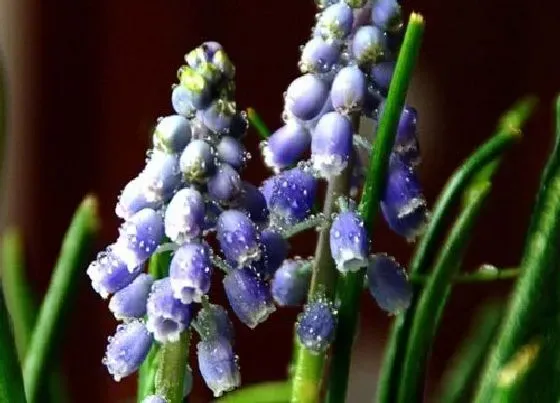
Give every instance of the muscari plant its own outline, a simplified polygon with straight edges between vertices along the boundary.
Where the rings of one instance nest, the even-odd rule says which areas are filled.
[[[108,341],[103,363],[116,381],[138,372],[137,402],[181,402],[188,398],[194,376],[200,376],[219,402],[345,402],[352,349],[356,334],[361,295],[367,289],[381,309],[394,317],[373,401],[383,403],[423,401],[427,360],[440,319],[455,283],[518,277],[507,308],[495,303],[485,306],[470,336],[454,360],[436,397],[442,402],[476,402],[559,401],[560,302],[557,248],[560,236],[560,165],[558,154],[559,119],[556,145],[545,169],[518,268],[500,269],[487,264],[474,273],[461,274],[462,259],[473,227],[491,189],[493,177],[507,149],[521,138],[521,128],[535,104],[532,98],[523,99],[500,119],[495,133],[454,172],[434,205],[428,207],[419,181],[420,147],[417,131],[418,111],[404,102],[424,32],[424,18],[415,12],[406,18],[396,0],[320,0],[315,26],[302,49],[298,65],[301,75],[288,85],[284,96],[283,125],[271,133],[254,109],[242,110],[235,102],[235,67],[221,44],[207,41],[186,54],[171,93],[172,114],[158,119],[144,169],[123,188],[114,211],[122,221],[115,240],[87,264],[88,252],[99,225],[95,197],[88,196],[77,211],[66,236],[48,292],[38,307],[24,279],[21,237],[15,228],[4,233],[2,247],[2,296],[0,303],[0,402],[67,401],[53,351],[78,278],[85,273],[119,323]],[[302,307],[294,327],[293,359],[285,380],[243,387],[236,343],[232,318],[251,328],[273,318],[275,310],[289,305]],[[392,230],[417,248],[407,267],[375,248],[374,223],[379,213]],[[243,170],[251,157],[243,144],[252,125],[260,136],[262,157],[272,174],[264,182],[253,184],[243,179]],[[290,256],[290,238],[302,231],[317,230],[316,253],[306,258]],[[213,303],[208,296],[213,278],[219,275],[229,306]],[[198,371],[194,374],[189,363],[189,349],[196,349]],[[372,120],[374,129],[364,130],[359,124]]]

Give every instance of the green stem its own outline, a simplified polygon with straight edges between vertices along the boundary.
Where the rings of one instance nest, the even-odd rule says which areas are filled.
[[[315,353],[302,346],[296,340],[296,348],[297,352],[294,370],[292,394],[291,403],[314,403],[319,401],[321,389],[321,384],[325,359],[325,353]],[[326,297],[333,300],[337,274],[331,254],[329,241],[330,237],[330,225],[323,225],[320,231],[313,262],[313,269],[311,283],[308,295],[308,300],[312,300],[316,295],[324,293]],[[348,193],[352,168],[352,164],[350,162],[341,174],[329,180],[322,212],[322,217],[330,217],[334,213],[337,201],[339,197]],[[356,125],[358,119],[353,119]]]
[[[454,284],[465,284],[483,282],[492,282],[498,280],[507,280],[516,278],[520,273],[519,268],[497,269],[485,271],[484,269],[471,273],[465,273],[456,275],[452,280]],[[427,283],[430,277],[426,275],[410,275],[410,281],[417,285],[423,285]]]
[[[398,123],[419,52],[424,30],[424,21],[421,15],[413,13],[410,17],[405,36],[398,58],[386,103],[378,126],[375,143],[370,155],[370,162],[359,207],[359,211],[368,228],[371,235],[385,181],[389,158],[393,147]],[[329,388],[327,398],[327,403],[339,403],[345,400],[348,382],[352,347],[357,325],[360,295],[363,283],[364,269],[356,273],[350,273],[340,279],[337,291],[337,295],[340,301],[338,321],[329,381]]]
[[[285,239],[290,238],[296,235],[301,232],[311,229],[319,229],[325,227],[330,227],[330,218],[321,213],[319,213],[301,222],[295,224],[285,229],[282,234]]]
[[[276,382],[267,382],[249,386],[243,388],[229,393],[223,397],[215,401],[215,403],[288,403],[290,400],[290,396],[292,387],[290,382],[284,381],[280,381]]]
[[[190,340],[190,331],[184,331],[181,335],[180,340],[176,342],[170,342],[166,343],[161,347],[161,351],[159,357],[159,363],[155,378],[155,388],[156,394],[165,398],[167,403],[181,403],[183,398],[184,379],[188,361]]]
[[[543,344],[539,369],[544,365],[548,365],[549,371],[528,375],[532,381],[527,381],[530,397],[538,399],[532,401],[558,401],[560,391],[557,384],[548,380],[558,377],[558,346],[554,346],[557,342],[559,307],[560,302],[556,286],[560,280],[558,272],[558,242],[560,242],[560,151],[555,147],[544,172],[541,183],[542,188],[538,195],[521,262],[522,273],[515,287],[497,340],[486,364],[484,373],[476,395],[475,402],[489,402],[496,392],[499,371],[524,344],[529,343],[531,338],[542,336]],[[556,107],[556,145],[560,138],[560,97],[558,97]],[[543,294],[547,298],[538,298]],[[546,400],[539,400],[539,395]]]
[[[12,320],[14,336],[20,362],[24,361],[38,311],[32,293],[26,280],[25,271],[23,246],[19,231],[14,228],[8,228],[4,233],[2,241],[2,283],[7,307]],[[48,385],[49,401],[59,403],[67,402],[68,398],[63,387],[64,380],[62,376],[61,367],[54,369],[48,376]]]
[[[139,368],[138,375],[137,398],[137,403],[141,403],[145,398],[155,392],[155,377],[159,363],[159,359],[161,348],[160,344],[154,343],[149,352],[147,357]],[[170,260],[171,262],[171,252],[168,251],[154,254],[150,259],[148,267],[148,273],[155,279],[160,279],[168,275]]]
[[[0,288],[0,381],[0,403],[26,403],[21,371],[18,361],[16,347],[12,335],[10,319],[5,304],[2,290]]]
[[[449,367],[445,372],[442,380],[440,384],[441,389],[437,395],[441,397],[441,401],[447,403],[466,403],[471,400],[472,388],[476,381],[483,363],[485,355],[489,348],[494,335],[498,327],[503,311],[502,303],[492,302],[483,305],[480,311],[475,316],[469,334],[462,343],[457,353],[454,357]]]
[[[445,227],[445,219],[451,212],[463,191],[474,175],[484,166],[493,160],[521,138],[521,128],[530,114],[536,101],[531,98],[527,98],[518,103],[501,117],[496,134],[476,150],[454,174],[447,183],[434,207],[431,220],[418,244],[410,265],[409,270],[412,276],[425,274],[428,270],[432,261],[432,255]],[[396,317],[389,336],[378,384],[377,403],[390,403],[395,401],[401,374],[403,360],[412,322],[416,309],[418,289],[416,289],[410,307],[404,312]]]
[[[249,122],[257,131],[261,139],[265,140],[271,136],[270,131],[262,118],[258,114],[254,108],[247,108],[247,115]]]
[[[52,365],[53,353],[56,342],[62,331],[63,320],[70,308],[72,299],[77,290],[77,283],[84,269],[92,243],[98,229],[97,200],[92,196],[88,196],[82,202],[75,214],[63,242],[61,252],[53,272],[50,285],[41,307],[36,321],[23,367],[23,374],[27,399],[29,403],[33,403],[39,400],[38,393],[46,374],[48,374]]]

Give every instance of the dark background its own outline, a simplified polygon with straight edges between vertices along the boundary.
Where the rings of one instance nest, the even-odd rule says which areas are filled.
[[[20,225],[25,233],[29,276],[38,295],[44,292],[65,229],[73,211],[86,192],[98,194],[103,222],[99,249],[115,238],[118,222],[113,212],[118,191],[141,169],[156,117],[171,113],[170,88],[184,53],[206,39],[220,40],[237,66],[238,106],[254,106],[273,129],[279,126],[283,91],[297,73],[298,48],[307,38],[315,11],[311,0],[258,1],[248,0],[84,1],[66,0],[0,0],[0,43],[8,76],[10,144],[5,196],[4,223]],[[557,51],[559,2],[524,0],[468,1],[419,0],[404,2],[405,11],[420,11],[427,19],[425,42],[409,100],[419,111],[424,162],[420,171],[428,200],[432,202],[450,173],[473,148],[492,133],[499,114],[521,96],[532,92],[542,100],[521,144],[511,151],[498,176],[491,200],[481,216],[467,260],[467,268],[488,261],[500,266],[516,265],[540,172],[550,146],[552,125],[551,102],[556,91],[560,90],[560,57]],[[135,381],[112,382],[101,362],[107,337],[116,325],[102,300],[91,290],[84,276],[64,341],[64,362],[73,402],[119,402],[134,394]],[[284,377],[291,341],[291,325],[298,310],[282,310],[253,332],[239,326],[237,350],[245,383]],[[364,295],[360,337],[353,364],[350,402],[369,402],[389,319]],[[485,298],[507,290],[507,285],[457,286],[435,346],[432,376],[435,380],[467,325],[470,313]],[[394,254],[405,263],[412,248],[381,225],[374,240],[374,249]],[[258,182],[267,175],[256,157],[245,175]],[[195,373],[195,402],[206,402],[210,397]],[[302,255],[312,251],[311,239],[304,238],[293,251]],[[254,135],[248,148],[257,156],[257,141]],[[213,291],[221,298],[218,283]]]

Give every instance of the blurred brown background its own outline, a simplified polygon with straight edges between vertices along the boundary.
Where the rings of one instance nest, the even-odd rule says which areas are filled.
[[[8,77],[10,139],[8,168],[3,197],[6,203],[4,222],[22,226],[27,245],[29,276],[38,294],[45,290],[63,233],[74,209],[87,191],[100,196],[103,225],[99,249],[115,236],[118,222],[112,210],[119,191],[141,168],[156,117],[170,113],[170,87],[185,52],[207,39],[221,41],[238,67],[238,103],[241,107],[254,106],[273,129],[279,125],[283,90],[297,74],[298,47],[308,35],[315,10],[311,0],[257,1],[250,0],[82,1],[60,0],[0,0],[0,44]],[[497,179],[493,195],[480,220],[467,261],[469,268],[486,261],[502,266],[516,265],[539,174],[551,142],[551,100],[560,87],[560,55],[557,51],[559,3],[545,0],[530,2],[518,0],[470,1],[417,0],[404,2],[405,11],[421,11],[428,21],[425,42],[409,102],[419,109],[424,162],[421,172],[428,200],[432,202],[450,173],[475,146],[491,134],[500,113],[527,92],[539,95],[542,102],[521,143],[509,155]],[[85,277],[64,341],[64,361],[73,402],[120,402],[134,394],[135,381],[112,382],[101,363],[106,339],[116,326],[103,301],[90,289]],[[239,326],[238,349],[245,384],[284,376],[289,355],[291,326],[297,310],[282,310],[253,332]],[[379,358],[389,320],[370,299],[364,297],[361,332],[353,367],[350,402],[370,402]],[[453,296],[434,350],[433,379],[437,378],[455,343],[465,331],[470,313],[483,298],[507,289],[507,285],[459,286]],[[374,249],[392,253],[406,263],[411,247],[380,226]],[[210,396],[195,375],[194,402],[207,402]],[[255,181],[263,180],[266,171],[251,169],[246,174]],[[252,137],[250,149],[257,156],[257,137]],[[311,251],[304,246],[294,249],[300,255]],[[255,160],[251,166],[261,168]]]

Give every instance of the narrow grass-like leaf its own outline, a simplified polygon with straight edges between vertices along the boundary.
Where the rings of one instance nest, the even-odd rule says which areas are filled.
[[[277,382],[268,382],[247,386],[236,391],[230,392],[222,398],[214,401],[214,403],[287,403],[290,401],[291,387],[291,383],[286,381],[279,381]]]
[[[271,134],[269,129],[262,118],[258,114],[254,108],[247,108],[247,117],[250,123],[257,131],[262,140],[266,140]]]
[[[3,233],[1,250],[2,256],[1,264],[2,274],[2,285],[7,307],[12,321],[16,346],[20,362],[24,361],[27,350],[37,315],[37,308],[34,296],[29,288],[25,273],[24,254],[22,241],[19,231],[14,228],[9,228]],[[64,382],[61,369],[58,365],[48,376],[48,398],[51,403],[63,403],[69,401],[63,386]]]
[[[379,122],[374,146],[371,151],[368,170],[360,204],[358,209],[371,234],[375,218],[378,212],[380,199],[385,182],[389,158],[394,142],[398,123],[421,45],[424,29],[424,18],[420,15],[413,12],[410,16],[402,46],[399,54],[384,110]],[[355,337],[361,291],[363,283],[364,270],[354,273],[350,273],[340,278],[337,285],[337,297],[340,301],[338,322],[332,360],[330,367],[329,384],[327,399],[327,403],[339,403],[345,400],[348,383],[352,348]]]
[[[167,403],[181,403],[183,399],[184,381],[188,361],[190,341],[190,331],[184,331],[181,335],[180,340],[176,342],[167,342],[161,348],[158,359],[158,366],[155,378],[155,388],[156,394],[165,398]]]
[[[468,334],[461,344],[458,351],[454,356],[445,372],[441,382],[439,392],[437,393],[438,401],[448,403],[468,403],[472,397],[473,388],[476,382],[484,360],[484,356],[490,347],[490,344],[495,334],[499,324],[503,310],[503,304],[495,301],[483,305],[478,313],[476,313]]]
[[[452,228],[434,266],[433,272],[420,296],[411,328],[411,332],[404,359],[402,376],[400,380],[398,399],[399,403],[418,401],[422,400],[425,370],[428,354],[437,329],[440,315],[436,315],[437,311],[441,314],[443,307],[442,301],[446,300],[451,288],[453,277],[460,266],[462,256],[471,234],[476,219],[491,188],[489,180],[485,182],[477,182],[467,191],[469,200],[464,207]]]
[[[49,288],[41,306],[33,332],[23,366],[23,371],[26,395],[29,403],[38,401],[40,388],[47,375],[52,369],[53,352],[56,348],[57,342],[62,331],[64,318],[73,304],[72,299],[77,290],[77,282],[84,270],[99,223],[96,199],[92,196],[87,196],[81,203],[74,216],[64,239],[59,257],[53,272]]]
[[[0,403],[26,403],[20,366],[18,361],[16,347],[12,335],[12,328],[6,307],[2,290],[0,288]]]
[[[527,343],[536,338],[541,340],[541,352],[524,379],[525,387],[514,387],[518,394],[511,398],[516,401],[558,401],[560,397],[560,384],[554,381],[560,377],[560,348],[558,337],[560,326],[560,295],[558,288],[560,277],[559,251],[560,237],[560,157],[559,148],[555,147],[542,177],[541,190],[538,195],[520,266],[522,272],[513,291],[508,308],[495,345],[486,364],[475,401],[481,403],[491,401],[497,393],[503,393],[499,389],[499,374],[504,367]],[[556,131],[556,145],[560,136],[560,96],[556,105],[557,126]]]
[[[535,100],[531,98],[526,98],[515,105],[503,115],[499,122],[497,130],[494,136],[476,150],[451,177],[439,197],[433,209],[431,219],[427,226],[424,234],[419,242],[409,267],[409,272],[412,276],[426,274],[433,260],[433,256],[445,227],[445,217],[449,215],[459,199],[463,191],[476,173],[484,166],[493,160],[521,138],[521,128],[529,116],[535,104]],[[414,317],[418,300],[419,287],[415,287],[415,295],[409,308],[404,312],[396,317],[390,333],[380,374],[376,401],[380,403],[391,403],[396,401],[396,394],[401,376],[403,362],[413,317]]]

